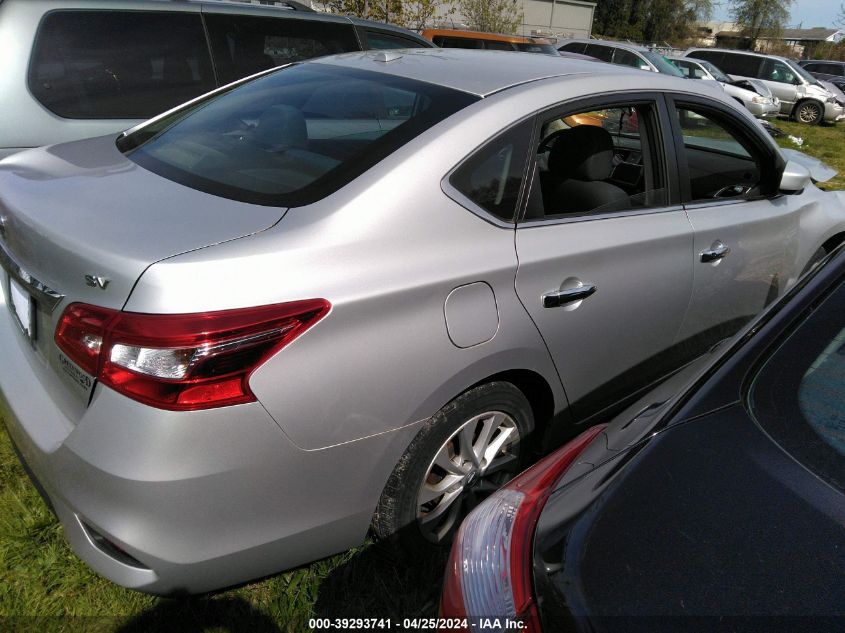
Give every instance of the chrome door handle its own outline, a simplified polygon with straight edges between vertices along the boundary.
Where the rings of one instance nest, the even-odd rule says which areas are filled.
[[[597,289],[595,285],[585,284],[578,287],[547,293],[542,295],[542,303],[544,308],[553,308],[584,299],[595,293]]]
[[[731,253],[731,249],[720,241],[716,241],[711,248],[700,253],[700,261],[703,263],[708,263],[722,259]]]

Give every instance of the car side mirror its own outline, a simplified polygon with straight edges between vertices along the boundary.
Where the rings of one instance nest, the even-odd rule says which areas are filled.
[[[801,193],[812,181],[810,173],[808,169],[799,163],[789,160],[782,174],[779,189],[780,193],[789,194]]]

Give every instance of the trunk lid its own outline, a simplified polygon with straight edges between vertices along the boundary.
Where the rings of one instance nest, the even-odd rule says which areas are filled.
[[[65,297],[55,311],[76,300],[119,310],[124,305],[137,279],[148,266],[165,258],[262,231],[277,223],[287,210],[281,208],[253,205],[216,197],[164,179],[130,162],[116,149],[113,135],[17,153],[0,162],[0,245],[20,268]]]

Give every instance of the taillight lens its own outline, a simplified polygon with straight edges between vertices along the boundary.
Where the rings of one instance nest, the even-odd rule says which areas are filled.
[[[247,383],[251,373],[270,357],[326,315],[330,309],[330,303],[321,298],[252,308],[202,313],[172,315],[128,313],[78,303],[68,306],[60,320],[55,336],[57,346],[84,370],[115,390],[143,403],[168,410],[194,410],[250,402],[256,400]]]
[[[459,530],[452,547],[446,573],[440,610],[441,616],[448,621],[468,621],[469,629],[453,628],[449,630],[488,631],[490,622],[499,619],[503,631],[507,629],[506,621],[522,623],[522,632],[540,633],[541,627],[533,592],[532,571],[532,550],[534,530],[541,511],[554,486],[574,461],[604,429],[604,424],[591,428],[514,479],[506,486],[492,495],[467,516]]]

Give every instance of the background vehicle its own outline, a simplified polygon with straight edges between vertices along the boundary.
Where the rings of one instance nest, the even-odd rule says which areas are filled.
[[[763,83],[757,80],[733,80],[716,67],[705,60],[698,60],[691,58],[674,57],[669,60],[677,66],[688,78],[704,80],[717,81],[724,89],[726,93],[738,101],[756,117],[760,118],[775,117],[780,113],[780,103]]]
[[[595,63],[503,52],[422,49],[394,55],[367,51],[298,63],[221,89],[125,132],[17,153],[0,162],[0,259],[7,312],[0,319],[0,407],[12,438],[51,501],[76,552],[97,571],[123,585],[154,593],[201,592],[269,574],[358,545],[371,528],[381,538],[396,534],[422,551],[448,541],[467,509],[520,470],[536,450],[557,445],[572,423],[606,418],[622,398],[648,388],[740,327],[784,291],[819,254],[845,235],[842,195],[814,188],[809,171],[785,159],[757,122],[713,85]]]
[[[685,57],[703,59],[710,62],[726,73],[737,78],[759,79],[765,83],[781,102],[781,114],[791,116],[801,123],[817,124],[823,121],[830,123],[845,119],[845,103],[841,103],[820,84],[818,80],[796,63],[786,58],[749,52],[718,49],[691,49],[683,53]]]
[[[837,86],[841,89],[845,88],[845,62],[841,61],[825,60],[801,60],[798,63],[813,76],[819,79],[827,81]]]
[[[317,56],[364,49],[428,47],[432,44],[412,32],[389,25],[310,11],[296,2],[286,8],[235,3],[165,0],[6,0],[0,3],[0,56],[5,70],[0,75],[0,108],[14,125],[0,126],[0,158],[24,148],[80,139],[120,131],[231,81],[277,66]]]
[[[532,631],[603,630],[607,631],[758,630],[825,630],[836,627],[845,612],[840,595],[829,588],[844,571],[840,552],[845,545],[845,442],[845,362],[842,312],[845,308],[845,253],[842,249],[786,301],[779,302],[729,345],[686,369],[607,425],[594,427],[508,484],[466,518],[453,545],[440,612],[451,619],[480,614],[533,623]]]
[[[683,74],[663,56],[644,47],[629,43],[589,39],[571,39],[558,46],[559,51],[584,54],[605,62],[632,67],[653,72],[658,72],[675,76],[683,76]]]
[[[556,55],[556,50],[550,41],[544,38],[519,36],[484,32],[450,29],[426,29],[421,32],[422,36],[430,40],[436,45],[442,48],[454,48],[515,51]]]

